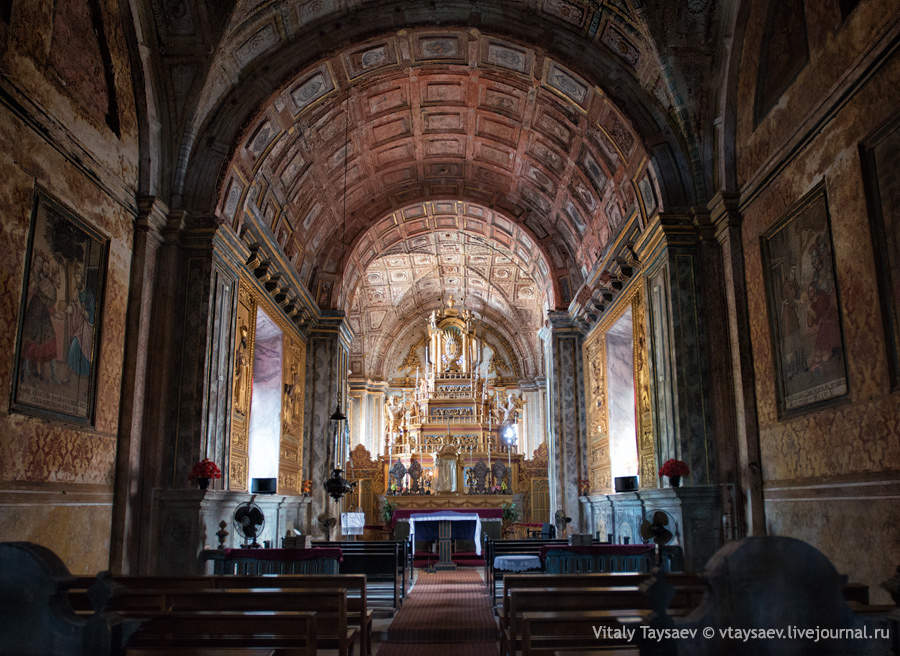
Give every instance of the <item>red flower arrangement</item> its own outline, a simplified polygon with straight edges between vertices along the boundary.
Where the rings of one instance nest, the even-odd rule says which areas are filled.
[[[302,489],[301,491],[303,495],[307,496],[311,495],[312,487],[312,479],[307,479],[302,482]]]
[[[580,496],[587,496],[590,492],[591,484],[589,479],[578,479],[577,483],[578,487],[578,491]]]
[[[689,469],[686,463],[682,461],[674,459],[670,459],[662,465],[659,471],[659,477],[666,476],[670,477],[677,476],[687,476],[689,473]]]
[[[220,470],[215,463],[207,458],[206,458],[194,464],[189,477],[190,480],[200,479],[205,478],[209,479],[213,478],[220,479],[222,475]]]

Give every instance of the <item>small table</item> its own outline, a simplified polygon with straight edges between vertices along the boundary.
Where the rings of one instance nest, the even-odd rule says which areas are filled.
[[[524,554],[520,555],[513,554],[509,555],[496,556],[493,564],[495,570],[518,572],[535,569],[541,569],[541,559],[537,556]]]

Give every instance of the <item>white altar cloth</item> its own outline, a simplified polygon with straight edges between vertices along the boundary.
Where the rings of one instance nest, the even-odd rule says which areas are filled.
[[[417,513],[411,514],[409,519],[410,527],[410,541],[415,549],[415,525],[417,521],[475,521],[475,529],[474,538],[476,555],[481,555],[481,517],[476,513],[462,513],[450,511],[439,511],[428,513]]]

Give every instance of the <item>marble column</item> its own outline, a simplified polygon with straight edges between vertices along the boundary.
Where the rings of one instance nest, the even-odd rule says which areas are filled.
[[[323,512],[337,519],[339,511],[338,505],[325,494],[323,483],[331,474],[334,465],[333,428],[329,419],[339,402],[346,416],[349,349],[352,335],[342,313],[324,314],[316,326],[310,331],[307,352],[306,417],[305,425],[306,431],[304,447],[306,477],[312,481],[312,488],[309,523],[306,530],[313,535],[323,535],[316,519]]]
[[[159,250],[163,240],[162,231],[166,224],[167,208],[155,198],[145,197],[139,199],[139,214],[134,225],[133,248],[126,326],[126,338],[120,409],[109,567],[114,574],[135,574],[139,568],[138,556],[142,531],[140,494],[141,466],[141,451],[150,350],[153,302]]]
[[[725,300],[727,311],[727,327],[732,379],[735,428],[738,456],[738,482],[744,519],[743,526],[736,527],[736,538],[744,535],[762,535],[766,533],[765,513],[754,374],[743,250],[741,235],[741,217],[738,211],[738,196],[718,193],[709,204],[712,222],[722,253]]]
[[[578,494],[578,480],[587,478],[586,416],[585,412],[582,346],[583,336],[566,312],[549,312],[548,323],[539,333],[544,345],[547,370],[548,438],[551,522],[557,510],[563,510],[572,520],[568,532],[580,532],[587,524],[582,514]]]
[[[653,384],[654,426],[656,430],[656,451],[660,463],[672,458],[686,461],[691,472],[686,485],[706,485],[717,482],[714,441],[712,437],[710,414],[709,366],[706,350],[706,323],[698,283],[701,267],[699,256],[699,234],[687,215],[661,214],[645,231],[638,245],[638,255],[643,265],[648,291],[649,327]]]

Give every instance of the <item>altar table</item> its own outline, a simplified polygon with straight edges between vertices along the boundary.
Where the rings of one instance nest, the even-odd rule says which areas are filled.
[[[416,524],[438,523],[442,521],[451,521],[451,526],[462,523],[461,530],[467,534],[462,535],[455,531],[451,538],[456,539],[473,539],[475,543],[476,554],[481,556],[481,516],[476,512],[468,513],[444,510],[427,513],[414,513],[409,516],[410,530],[410,540],[414,549],[416,537]],[[437,536],[428,531],[426,538],[420,534],[420,539],[432,539]]]
[[[440,512],[447,512],[469,514],[477,514],[483,522],[487,520],[492,520],[501,521],[503,512],[502,508],[442,508],[433,510],[417,509],[397,509],[393,512],[390,523],[392,530],[398,521],[407,521],[413,514],[426,514]]]

